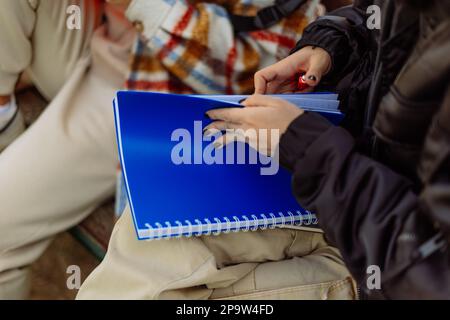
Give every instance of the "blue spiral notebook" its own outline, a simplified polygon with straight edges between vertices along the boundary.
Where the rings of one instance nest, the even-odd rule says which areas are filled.
[[[147,92],[119,91],[114,102],[114,110],[120,159],[128,198],[138,239],[154,239],[206,235],[279,227],[308,228],[317,228],[317,216],[301,207],[296,201],[291,191],[291,174],[280,166],[275,174],[261,175],[263,168],[273,165],[272,159],[258,154],[260,161],[237,161],[236,150],[243,150],[248,159],[257,152],[241,141],[228,144],[222,150],[223,161],[208,162],[204,156],[209,147],[209,155],[217,156],[209,141],[202,141],[202,129],[212,121],[205,117],[205,111],[216,108],[243,107],[238,103],[246,96],[194,95],[181,95]],[[319,113],[336,124],[343,118],[338,109],[337,95],[327,93],[309,94],[282,95],[283,98],[307,110]]]

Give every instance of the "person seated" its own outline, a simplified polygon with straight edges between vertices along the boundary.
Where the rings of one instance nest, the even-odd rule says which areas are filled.
[[[275,128],[284,133],[279,141],[280,162],[293,173],[293,190],[300,204],[318,215],[319,222],[331,244],[336,245],[341,251],[347,266],[358,283],[364,297],[390,299],[448,299],[450,295],[450,99],[450,63],[446,57],[450,54],[450,3],[441,1],[415,2],[387,1],[383,8],[385,23],[380,32],[368,30],[366,23],[366,7],[371,1],[357,1],[354,6],[338,10],[312,24],[307,28],[294,53],[285,59],[255,74],[255,95],[243,102],[245,108],[216,110],[207,113],[213,119],[238,124],[237,128]],[[312,88],[323,85],[335,86],[340,93],[342,108],[347,115],[342,127],[335,127],[319,115],[304,111],[284,100],[269,97],[263,94],[287,91],[295,70],[306,70],[306,81]],[[401,16],[403,20],[397,24],[391,22]]]
[[[173,239],[161,241],[138,241],[134,227],[129,206],[115,226],[105,259],[83,284],[76,299],[355,299],[357,295],[356,286],[342,262],[339,252],[327,243],[321,233],[286,229],[262,230],[247,233],[243,232],[224,234],[220,235]],[[185,55],[189,60],[185,62],[178,61],[179,51],[165,51],[163,56],[173,67],[172,74],[193,78],[192,73],[178,70],[203,56],[202,64],[210,60],[204,57],[209,52],[206,48],[207,40],[220,43],[222,61],[227,61],[237,68],[253,66],[246,70],[257,71],[262,62],[249,57],[260,55],[244,53],[254,47],[254,37],[259,38],[263,36],[260,32],[240,35],[235,39],[232,35],[231,25],[223,19],[216,22],[221,29],[230,31],[227,36],[209,32],[209,38],[202,32],[203,28],[200,24],[193,28],[200,31],[196,36],[206,44],[198,47],[195,56]],[[219,64],[215,75],[207,78],[217,83],[225,83],[226,93],[235,93],[253,91],[253,82],[251,76],[244,82],[226,72],[226,65]],[[278,33],[279,37],[270,36],[276,43],[290,33],[286,30],[268,30]],[[198,89],[203,89],[206,83],[198,78],[191,83]],[[175,29],[169,15],[166,19],[166,31]],[[239,63],[232,58],[234,53],[241,53]],[[189,11],[182,10],[177,16],[190,16]],[[290,24],[289,28],[296,28],[302,26],[298,22]],[[209,7],[208,12],[217,11],[217,7]],[[160,50],[159,42],[154,41],[157,50]],[[271,49],[272,43],[267,43],[266,49]],[[246,85],[246,90],[239,89],[242,84]],[[183,31],[179,30],[180,37],[184,36]],[[151,60],[153,66],[160,63]],[[145,89],[157,84],[151,83]],[[192,91],[188,87],[185,93]]]
[[[302,206],[316,213],[327,239],[339,248],[348,267],[361,289],[363,297],[399,299],[447,299],[450,295],[450,218],[450,88],[449,83],[450,3],[441,1],[385,1],[383,8],[385,22],[381,31],[368,29],[366,11],[373,1],[356,1],[353,6],[339,9],[309,25],[291,56],[255,74],[255,94],[243,102],[244,108],[211,109],[207,114],[214,121],[209,128],[221,129],[227,123],[238,129],[277,129],[283,133],[275,148],[279,148],[280,162],[293,173],[293,191]],[[106,258],[84,283],[77,298],[233,298],[297,298],[307,296],[308,288],[323,293],[307,297],[335,297],[336,290],[341,291],[338,297],[349,297],[344,282],[335,282],[331,287],[315,282],[329,273],[331,282],[345,275],[330,246],[315,245],[308,250],[299,249],[309,242],[303,238],[307,233],[292,232],[291,239],[282,229],[155,242],[140,242],[135,238],[131,213],[129,208],[115,227]],[[271,97],[266,94],[292,92],[297,73],[306,72],[305,81],[311,88],[320,87],[334,88],[339,92],[346,118],[341,127],[335,127],[318,114],[307,112],[284,100]]]

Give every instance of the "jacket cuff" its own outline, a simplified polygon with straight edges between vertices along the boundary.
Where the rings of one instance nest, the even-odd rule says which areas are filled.
[[[303,157],[308,147],[320,136],[331,127],[333,126],[330,122],[320,115],[316,113],[306,111],[305,113],[295,119],[289,126],[285,133],[281,136],[279,145],[280,159],[280,164],[289,170],[292,171],[298,158]]]
[[[128,19],[135,24],[142,24],[143,28],[142,35],[148,40],[152,38],[165,20],[173,6],[172,1],[164,0],[132,0],[125,14]]]
[[[301,38],[292,52],[293,53],[307,46],[312,46],[319,47],[326,51],[330,55],[331,61],[331,66],[330,70],[324,78],[327,79],[333,79],[338,77],[346,67],[348,59],[352,53],[352,50],[348,42],[348,39],[345,33],[339,28],[345,29],[345,25],[347,22],[343,21],[339,21],[343,26],[337,26],[335,21],[324,19],[320,19],[309,25],[303,32],[302,38]]]

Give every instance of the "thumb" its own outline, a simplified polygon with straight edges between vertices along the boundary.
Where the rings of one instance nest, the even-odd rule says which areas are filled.
[[[305,77],[305,81],[310,87],[314,87],[318,85],[319,84],[322,77],[322,73],[320,69],[316,67],[310,67],[304,77]]]
[[[322,77],[327,70],[328,66],[323,59],[319,56],[313,56],[311,59],[309,67],[305,75],[305,80],[308,85],[312,87],[313,87],[317,86],[320,82]]]

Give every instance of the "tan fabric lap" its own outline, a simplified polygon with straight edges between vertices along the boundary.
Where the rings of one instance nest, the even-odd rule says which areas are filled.
[[[346,278],[348,274],[336,250],[328,247],[321,236],[307,232],[280,229],[243,233],[224,234],[219,236],[186,238],[154,241],[138,241],[128,207],[124,214],[115,227],[106,257],[99,267],[90,275],[83,285],[78,295],[78,299],[205,299],[225,298],[255,293],[268,292],[267,298],[275,298],[284,294],[278,289],[285,289],[289,292],[303,292],[296,287],[316,285],[322,295],[333,285]],[[294,295],[293,298],[307,297],[304,295]]]

